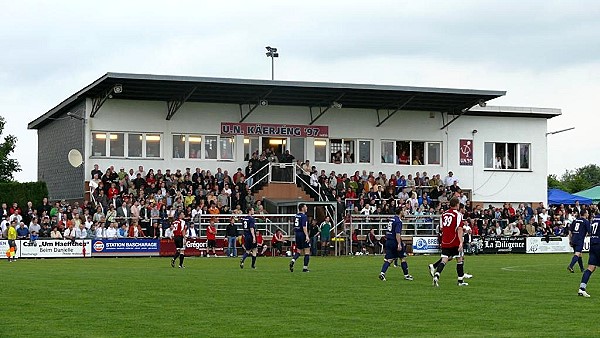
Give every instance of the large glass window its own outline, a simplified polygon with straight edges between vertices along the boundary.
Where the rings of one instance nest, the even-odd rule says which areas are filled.
[[[381,144],[381,151],[382,157],[381,159],[382,163],[395,163],[394,148],[394,141],[382,141]]]
[[[159,134],[146,134],[145,140],[146,142],[146,157],[161,157],[160,149],[161,147],[161,135]]]
[[[371,163],[371,141],[369,140],[360,140],[359,143],[359,163]]]
[[[329,162],[339,164],[342,163],[356,163],[356,140],[348,139],[330,139],[330,157]]]
[[[304,161],[305,157],[305,139],[303,138],[290,138],[289,146],[290,154],[294,156],[295,160],[297,160]]]
[[[172,146],[173,148],[172,157],[176,159],[185,157],[185,151],[186,135],[174,134],[173,137],[173,142]]]
[[[418,142],[412,141],[411,161],[412,165],[422,165],[424,164],[424,160],[423,156],[425,147],[425,143],[423,142]]]
[[[109,136],[109,149],[110,155],[108,156],[117,157],[124,157],[124,134],[122,133],[110,133]]]
[[[128,136],[128,157],[142,157],[142,150],[143,146],[142,145],[143,139],[142,134],[134,133],[129,133]]]
[[[233,158],[234,146],[234,138],[232,137],[222,137],[224,136],[220,137],[220,159],[228,160],[232,160]]]
[[[498,143],[486,142],[484,145],[484,168],[489,169],[512,170],[519,169],[530,170],[530,144],[522,143],[524,144],[512,143]]]
[[[217,159],[217,136],[205,136],[204,139],[205,139],[204,143],[205,149],[205,159]]]
[[[95,156],[106,156],[106,143],[107,133],[95,132],[93,133],[92,134],[92,155]]]
[[[408,165],[411,163],[410,146],[410,141],[397,141],[396,144],[396,152],[397,164]]]
[[[327,157],[326,159],[327,151],[327,141],[323,139],[316,139],[314,142],[315,158],[315,162],[327,162]]]
[[[392,163],[404,165],[441,165],[442,151],[442,146],[441,142],[411,141],[399,141],[383,140],[381,143],[381,159],[382,163]]]
[[[187,139],[188,141],[188,157],[192,159],[197,159],[201,158],[202,153],[201,149],[202,145],[202,137],[199,135],[189,135]]]

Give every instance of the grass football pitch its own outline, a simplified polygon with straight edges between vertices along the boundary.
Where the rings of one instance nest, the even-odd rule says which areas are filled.
[[[250,258],[242,271],[235,258],[185,258],[186,269],[170,268],[169,258],[20,259],[16,263],[0,262],[1,289],[3,312],[0,322],[0,337],[270,337],[383,337],[387,336],[510,337],[570,337],[599,335],[593,320],[600,303],[600,274],[593,274],[588,289],[593,298],[585,299],[576,295],[582,273],[570,274],[566,270],[571,254],[548,255],[492,255],[470,256],[466,257],[466,271],[474,275],[468,287],[457,287],[455,263],[450,262],[442,275],[439,288],[433,288],[427,267],[438,256],[416,256],[408,258],[410,273],[415,277],[414,281],[403,281],[401,269],[389,267],[386,283],[377,278],[382,262],[381,256],[311,258],[309,273],[301,273],[301,257],[295,273],[289,273],[287,258],[258,258],[256,270],[250,269]]]

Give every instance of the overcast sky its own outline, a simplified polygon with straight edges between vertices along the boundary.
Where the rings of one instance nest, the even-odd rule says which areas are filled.
[[[269,79],[271,68],[263,47],[270,45],[279,48],[280,56],[276,61],[275,77],[280,80],[318,81],[507,90],[507,96],[491,101],[489,105],[504,105],[561,108],[563,116],[549,120],[548,131],[575,126],[574,131],[549,136],[549,173],[559,173],[591,163],[600,164],[600,153],[596,140],[599,117],[596,99],[600,94],[600,1],[481,1],[203,1],[25,1],[1,1],[0,25],[0,114],[7,119],[6,131],[19,137],[15,156],[24,170],[15,176],[20,181],[35,181],[37,177],[37,133],[26,129],[28,123],[107,72]]]

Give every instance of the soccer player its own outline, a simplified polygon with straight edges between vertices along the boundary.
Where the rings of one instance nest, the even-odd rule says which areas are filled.
[[[441,229],[442,233],[440,246],[442,251],[441,256],[441,261],[438,265],[434,274],[433,281],[433,287],[439,287],[439,281],[440,275],[449,259],[455,258],[457,262],[457,269],[458,280],[457,284],[460,286],[466,286],[469,284],[464,281],[463,251],[463,240],[462,215],[458,211],[459,203],[459,199],[455,197],[450,199],[450,209],[443,213],[441,218],[442,224]]]
[[[185,220],[183,219],[184,213],[180,212],[178,216],[178,219],[173,222],[174,229],[173,234],[176,250],[175,254],[171,261],[171,266],[175,268],[175,262],[178,257],[179,259],[179,268],[186,268],[183,264],[185,255],[184,256],[185,250],[185,244],[184,235],[187,231],[187,228],[185,224]]]
[[[600,214],[596,214],[592,220],[589,228],[590,240],[590,245],[588,263],[588,267],[584,272],[582,276],[580,287],[578,291],[578,295],[585,297],[591,297],[586,291],[587,284],[591,275],[595,270],[600,263]]]
[[[569,235],[570,243],[573,249],[574,253],[571,261],[567,269],[569,272],[574,273],[573,267],[577,262],[582,273],[584,271],[582,255],[583,248],[584,242],[585,237],[589,230],[590,225],[588,219],[588,214],[587,210],[583,210],[577,219],[571,223],[569,231]]]
[[[257,254],[257,248],[256,233],[255,224],[256,222],[253,216],[254,212],[254,208],[248,208],[247,212],[247,216],[243,218],[242,222],[244,235],[244,246],[245,252],[240,260],[240,268],[243,269],[245,259],[250,255],[252,255],[252,269],[256,268],[255,266]]]
[[[289,264],[289,268],[290,272],[294,272],[295,261],[300,257],[300,251],[304,252],[304,264],[302,272],[309,272],[308,268],[310,256],[310,238],[308,232],[308,218],[306,214],[307,208],[306,204],[300,203],[298,206],[298,212],[295,216],[295,222],[294,226],[296,247],[297,249],[293,256],[293,257]]]
[[[385,235],[386,239],[385,246],[385,256],[383,265],[379,276],[379,280],[386,281],[386,272],[392,262],[400,258],[401,260],[401,265],[404,275],[404,279],[409,280],[413,280],[413,277],[409,274],[406,259],[406,253],[401,239],[402,223],[400,216],[402,213],[402,208],[397,208],[395,216],[389,220]]]

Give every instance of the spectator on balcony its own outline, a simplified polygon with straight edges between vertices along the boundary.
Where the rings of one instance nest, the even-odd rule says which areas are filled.
[[[410,160],[405,150],[402,150],[401,153],[398,158],[398,162],[397,163],[402,165],[406,165],[410,164]]]
[[[412,164],[415,165],[423,165],[423,164],[420,154],[419,155],[418,153],[414,156]]]

